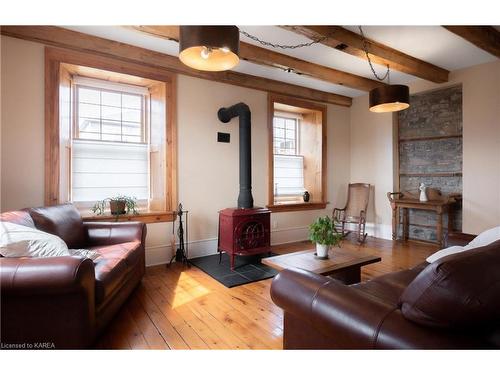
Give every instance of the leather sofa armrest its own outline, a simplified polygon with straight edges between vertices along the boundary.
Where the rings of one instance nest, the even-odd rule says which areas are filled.
[[[92,298],[95,283],[94,266],[93,262],[89,259],[78,257],[63,256],[63,257],[31,258],[0,258],[0,284],[2,297],[13,295],[54,295],[66,293],[92,291]]]
[[[1,342],[4,347],[19,348],[34,348],[43,347],[55,349],[72,348],[87,348],[95,337],[95,274],[93,262],[89,259],[77,257],[52,257],[50,258],[0,258],[1,328]]]
[[[315,274],[301,269],[286,269],[276,276],[271,287],[271,296],[274,302],[288,313],[295,317],[306,321],[320,332],[333,338],[341,348],[366,349],[375,347],[379,330],[384,321],[396,308],[364,293],[349,287],[333,279]]]
[[[89,246],[99,246],[112,245],[126,242],[139,241],[142,245],[144,247],[147,229],[145,224],[141,222],[84,222],[84,226],[86,234],[86,241]]]

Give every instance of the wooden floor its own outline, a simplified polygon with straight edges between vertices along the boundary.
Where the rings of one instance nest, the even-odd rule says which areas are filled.
[[[196,267],[185,268],[175,263],[171,268],[157,266],[148,268],[142,283],[121,310],[106,331],[98,341],[96,347],[101,349],[282,349],[283,319],[281,310],[273,304],[269,294],[271,279],[228,289]],[[418,264],[438,248],[433,245],[411,242],[405,243],[372,238],[367,238],[366,243],[362,246],[346,241],[341,245],[354,251],[362,251],[379,255],[383,261],[362,268],[362,279],[366,280],[390,272],[408,268]],[[280,253],[302,250],[313,247],[308,241],[292,244],[273,246],[273,252]]]

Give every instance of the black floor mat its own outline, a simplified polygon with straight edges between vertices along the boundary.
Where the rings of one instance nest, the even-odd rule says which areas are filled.
[[[228,255],[224,253],[222,255],[222,261],[219,265],[219,256],[218,254],[190,259],[190,263],[203,271],[224,285],[229,288],[274,277],[279,272],[261,263],[260,259],[270,256],[274,256],[278,254],[271,253],[271,255],[235,256],[235,266],[232,272],[230,268],[230,259]]]

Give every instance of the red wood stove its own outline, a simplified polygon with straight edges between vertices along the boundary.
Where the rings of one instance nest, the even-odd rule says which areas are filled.
[[[218,250],[221,256],[222,252],[226,252],[230,257],[231,270],[234,270],[234,261],[235,255],[244,256],[270,252],[270,209],[255,207],[246,209],[240,208],[228,208],[224,209],[219,212],[219,233]]]

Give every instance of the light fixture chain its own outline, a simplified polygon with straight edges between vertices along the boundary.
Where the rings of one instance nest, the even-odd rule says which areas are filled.
[[[313,40],[310,42],[297,44],[295,45],[286,45],[268,42],[261,39],[249,33],[242,30],[240,30],[240,33],[245,36],[261,44],[262,45],[275,48],[286,49],[295,49],[304,47],[308,47],[322,42],[329,38],[332,35],[327,35]]]
[[[361,26],[358,26],[361,35],[363,39],[363,48],[373,74],[378,81],[384,81],[387,77],[389,85],[390,83],[389,73],[390,69],[388,64],[387,66],[387,70],[383,77],[379,77],[376,71],[375,70],[369,55],[368,48],[368,42],[364,35],[363,31]]]

